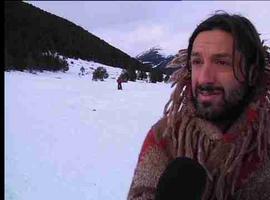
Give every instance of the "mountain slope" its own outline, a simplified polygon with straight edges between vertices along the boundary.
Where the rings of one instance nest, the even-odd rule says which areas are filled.
[[[31,5],[20,1],[5,1],[5,69],[15,68],[16,69],[24,69],[28,67],[30,63],[39,63],[39,57],[46,52],[57,53],[66,57],[75,58],[80,58],[86,60],[90,60],[104,64],[125,69],[129,68],[147,71],[150,69],[141,63],[120,50],[112,46],[103,40],[92,34],[82,28],[67,20],[42,10]]]
[[[136,58],[143,63],[148,65],[152,67],[151,68],[159,71],[165,74],[170,74],[175,70],[173,69],[169,69],[165,68],[168,63],[176,57],[171,55],[167,56],[162,53],[162,49],[159,47],[153,47],[148,50],[137,55]]]

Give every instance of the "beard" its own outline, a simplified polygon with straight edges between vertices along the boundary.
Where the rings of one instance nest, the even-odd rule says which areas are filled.
[[[238,88],[228,89],[227,92],[224,88],[220,87],[216,87],[210,84],[204,84],[202,85],[198,85],[195,90],[195,94],[193,98],[193,102],[196,109],[196,113],[198,116],[207,120],[216,122],[234,119],[238,117],[243,110],[244,106],[245,108],[247,97],[246,99],[247,89],[244,85]],[[213,92],[218,91],[222,94],[220,100],[215,102],[207,101],[204,102],[199,100],[198,96],[201,91],[208,92]]]

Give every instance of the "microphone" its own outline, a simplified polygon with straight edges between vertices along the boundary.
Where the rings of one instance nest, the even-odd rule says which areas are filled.
[[[162,174],[157,185],[155,196],[155,200],[201,200],[201,198],[205,188],[207,175],[205,169],[196,161],[186,157],[179,157],[170,162],[169,164]]]

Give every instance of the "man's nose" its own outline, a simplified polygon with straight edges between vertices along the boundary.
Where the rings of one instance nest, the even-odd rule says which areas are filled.
[[[201,66],[199,77],[199,81],[198,79],[199,84],[213,84],[215,81],[215,70],[211,65],[211,64],[206,63]]]

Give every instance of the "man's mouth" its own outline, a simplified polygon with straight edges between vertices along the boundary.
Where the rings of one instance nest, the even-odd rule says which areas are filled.
[[[211,101],[215,100],[215,99],[220,97],[223,93],[223,90],[222,89],[206,88],[208,89],[202,88],[198,88],[197,92],[197,96],[200,101]]]
[[[212,91],[206,90],[200,90],[199,89],[198,94],[204,95],[202,96],[206,96],[217,95],[222,94],[222,91],[220,90],[210,90]]]

